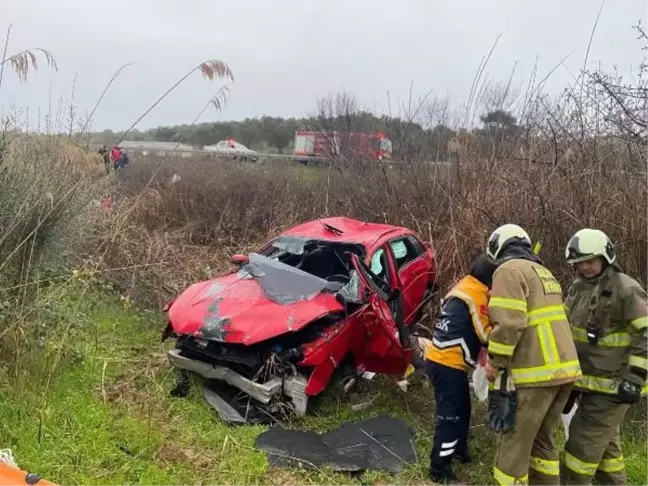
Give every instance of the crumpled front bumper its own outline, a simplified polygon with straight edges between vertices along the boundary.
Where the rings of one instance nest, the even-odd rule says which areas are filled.
[[[194,372],[208,379],[221,380],[249,395],[256,400],[264,404],[269,404],[273,396],[283,394],[291,398],[295,411],[300,417],[306,413],[308,398],[305,393],[307,381],[305,377],[298,373],[287,377],[273,377],[265,383],[257,383],[224,366],[214,365],[182,356],[180,349],[173,349],[167,352],[168,358],[172,365],[181,369]]]

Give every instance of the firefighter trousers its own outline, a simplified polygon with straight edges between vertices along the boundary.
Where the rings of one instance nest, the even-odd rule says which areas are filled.
[[[569,427],[569,438],[565,447],[565,454],[563,468],[563,476],[567,485],[591,485],[593,477],[601,484],[627,484],[624,460],[622,455],[620,437],[620,425],[630,405],[618,403],[615,396],[596,393],[584,393],[580,397],[577,409]]]
[[[560,472],[559,453],[556,447],[554,435],[557,427],[561,422],[561,414],[573,388],[573,383],[569,384],[522,388],[517,390],[517,406],[514,428],[505,434],[499,434],[497,441],[497,449],[493,474],[497,483],[501,485],[528,484],[560,485]]]
[[[471,401],[468,374],[464,371],[446,366],[432,361],[426,361],[426,371],[434,387],[436,407],[436,423],[433,446],[430,458],[431,463],[430,470],[440,475],[450,474],[452,458],[456,457],[463,461],[468,460],[468,438],[471,410]]]

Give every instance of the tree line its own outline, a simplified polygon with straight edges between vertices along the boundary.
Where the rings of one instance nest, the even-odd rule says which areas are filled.
[[[286,118],[266,116],[255,118],[247,118],[241,121],[230,121],[164,126],[142,131],[134,130],[129,133],[125,140],[146,141],[179,142],[199,148],[231,138],[254,150],[267,152],[284,153],[291,153],[295,132],[300,129],[309,130],[332,130],[366,132],[382,131],[393,141],[395,157],[404,152],[410,153],[418,147],[425,147],[425,151],[431,153],[439,160],[447,159],[447,144],[458,132],[442,122],[425,128],[422,123],[398,117],[378,116],[366,111],[328,113],[322,108],[316,116],[300,118]],[[484,126],[474,130],[511,129],[516,126],[516,119],[510,113],[503,111],[488,112],[480,118]],[[92,142],[99,144],[110,144],[120,135],[110,130],[92,133]]]

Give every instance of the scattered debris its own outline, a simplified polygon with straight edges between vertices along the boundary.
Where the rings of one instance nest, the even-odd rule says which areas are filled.
[[[366,470],[379,470],[395,473],[402,471],[405,466],[418,461],[414,445],[414,432],[404,421],[395,418],[382,416],[357,422],[346,422],[339,427],[321,435],[311,431],[290,430],[277,427],[271,428],[257,437],[256,448],[266,451],[271,467],[295,467],[307,469],[327,467],[339,472],[358,472]]]
[[[381,393],[377,393],[374,397],[367,401],[352,405],[351,408],[352,411],[357,412],[362,411],[367,409],[373,404],[380,394]]]
[[[203,386],[203,393],[207,401],[219,414],[222,420],[228,423],[242,424],[246,422],[245,418],[241,414],[216,392],[205,386]]]

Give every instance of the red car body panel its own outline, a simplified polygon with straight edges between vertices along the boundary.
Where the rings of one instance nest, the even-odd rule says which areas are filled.
[[[361,265],[354,254],[352,261],[356,270],[361,276],[361,288],[368,291],[369,299],[351,314],[343,317],[344,307],[332,293],[321,292],[309,299],[285,304],[277,303],[267,297],[258,281],[253,278],[243,278],[235,271],[210,281],[201,282],[188,287],[168,308],[169,321],[174,333],[223,342],[251,345],[302,329],[310,323],[328,314],[334,313],[342,315],[336,324],[326,328],[318,338],[302,345],[303,357],[297,365],[311,369],[305,392],[309,397],[323,391],[338,365],[349,352],[353,355],[355,363],[367,371],[395,375],[404,373],[411,360],[412,351],[399,341],[397,327],[388,304],[362,275]],[[359,245],[365,248],[364,266],[368,266],[375,251],[384,247],[387,261],[390,287],[402,291],[405,325],[411,325],[416,319],[416,313],[436,276],[433,250],[409,229],[383,224],[367,223],[343,217],[335,217],[313,221],[291,228],[280,235]],[[426,248],[424,252],[397,270],[396,260],[390,247],[390,241],[412,235]],[[227,316],[217,327],[217,335],[207,329],[206,322],[212,317]]]
[[[213,338],[204,332],[205,321],[215,312],[214,304],[216,303],[219,315],[227,316],[228,320],[222,324],[222,341],[250,345],[272,338],[285,333],[297,331],[314,320],[332,312],[343,311],[343,307],[332,294],[320,293],[311,300],[299,301],[289,305],[281,305],[267,298],[259,284],[253,279],[242,279],[235,273],[217,279],[192,285],[174,301],[168,312],[170,321],[176,334],[192,335],[201,338]]]
[[[315,368],[309,377],[305,392],[309,396],[316,395],[323,391],[336,368],[337,364],[340,363],[350,348],[350,343],[353,338],[353,321],[344,319],[339,325],[328,328],[318,339],[304,346],[304,358],[299,364],[303,366],[311,366]]]
[[[387,236],[394,237],[401,235],[413,233],[405,228],[384,224],[363,222],[349,218],[343,217],[332,217],[319,220],[312,221],[294,227],[282,233],[282,236],[292,236],[305,237],[324,241],[353,243],[363,245],[369,252],[380,241]],[[340,234],[332,232],[327,229],[327,225],[340,230]]]
[[[352,257],[352,260],[365,288],[369,289],[370,293],[368,304],[360,310],[362,325],[357,325],[355,339],[353,339],[352,348],[357,361],[362,364],[365,370],[377,373],[393,375],[400,375],[404,373],[411,360],[413,350],[402,346],[397,335],[397,326],[391,311],[386,301],[375,292],[364,276],[356,257]]]
[[[430,282],[434,281],[434,274],[430,275],[430,264],[428,258],[419,258],[410,262],[401,268],[397,274],[398,278],[394,285],[400,289],[404,296],[405,314],[405,320],[409,325],[415,318],[417,310],[418,311]]]

